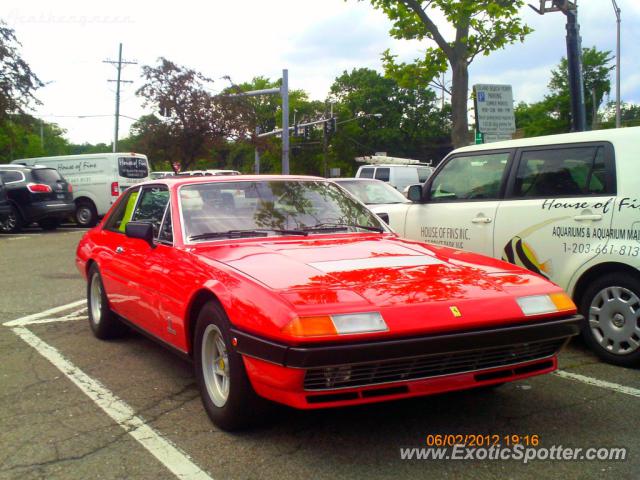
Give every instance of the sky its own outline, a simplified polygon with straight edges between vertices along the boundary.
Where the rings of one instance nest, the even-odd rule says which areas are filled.
[[[22,45],[21,55],[46,85],[36,95],[44,104],[35,108],[35,116],[60,125],[74,143],[112,143],[115,96],[115,67],[102,60],[117,59],[119,42],[123,44],[123,59],[139,63],[123,68],[122,78],[133,82],[122,84],[120,138],[126,136],[135,118],[152,110],[144,107],[134,91],[141,86],[140,66],[156,64],[160,56],[199,71],[213,79],[219,90],[229,85],[222,77],[229,75],[235,84],[248,81],[257,76],[279,79],[283,68],[288,68],[290,89],[304,89],[312,99],[325,99],[336,76],[355,68],[368,67],[382,72],[381,53],[388,48],[402,60],[409,61],[420,56],[429,43],[391,39],[389,33],[390,21],[366,1],[346,0],[278,0],[270,2],[255,0],[188,0],[166,3],[137,0],[99,2],[63,0],[54,3],[42,0],[4,0],[0,16],[15,32]],[[535,30],[524,41],[475,60],[470,67],[470,85],[477,83],[512,84],[515,101],[534,102],[542,99],[552,70],[566,54],[564,14],[556,13],[540,16],[527,7],[522,12],[524,20]],[[640,68],[635,55],[640,54],[640,0],[617,0],[622,12],[621,94],[623,101],[640,103]],[[610,0],[579,0],[579,17],[583,46],[615,51],[615,17]],[[443,22],[438,21],[446,36],[452,35]]]

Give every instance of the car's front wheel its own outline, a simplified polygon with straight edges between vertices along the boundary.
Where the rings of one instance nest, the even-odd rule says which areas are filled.
[[[90,326],[93,333],[97,338],[104,340],[119,337],[124,333],[125,329],[124,325],[110,309],[99,269],[94,263],[89,270],[89,280],[87,286],[87,297],[88,317]]]
[[[605,274],[591,283],[583,295],[580,307],[581,313],[585,316],[586,322],[583,333],[586,342],[600,358],[610,363],[625,366],[634,366],[640,364],[640,281],[623,273]]]
[[[23,220],[18,210],[11,204],[9,213],[4,219],[0,219],[0,231],[4,233],[16,233],[21,231],[23,224]]]
[[[256,394],[247,376],[241,355],[231,347],[230,328],[229,320],[221,306],[216,301],[210,301],[203,306],[197,318],[194,343],[194,368],[204,407],[212,422],[223,430],[230,431],[248,427],[260,420],[270,404]]]

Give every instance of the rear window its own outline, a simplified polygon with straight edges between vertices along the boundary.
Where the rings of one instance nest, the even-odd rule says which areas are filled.
[[[118,164],[119,176],[126,178],[131,178],[135,179],[146,178],[149,174],[147,162],[146,158],[134,157],[118,157]]]
[[[56,169],[48,168],[46,169],[36,169],[32,170],[32,176],[34,181],[47,184],[51,183],[55,183],[58,181],[62,181],[63,179],[59,172]]]
[[[362,178],[373,178],[374,170],[373,168],[363,168],[360,172],[359,177]]]

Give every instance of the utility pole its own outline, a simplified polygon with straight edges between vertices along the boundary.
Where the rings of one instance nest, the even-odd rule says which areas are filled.
[[[539,8],[529,5],[533,10],[542,15],[553,12],[561,12],[565,15],[567,20],[566,25],[566,41],[570,97],[571,101],[572,131],[582,131],[586,130],[586,118],[582,66],[582,55],[581,40],[579,32],[580,27],[577,21],[577,0],[539,0]]]
[[[122,42],[119,45],[119,53],[117,62],[109,59],[103,61],[103,63],[109,63],[117,66],[117,79],[115,80],[110,79],[109,82],[116,82],[116,92],[115,115],[114,139],[113,146],[113,153],[117,152],[118,136],[119,132],[120,102],[120,83],[134,83],[131,81],[121,79],[121,75],[122,65],[137,64],[137,62],[131,61],[122,61]]]
[[[289,100],[288,77],[288,70],[283,68],[282,75],[281,93],[282,101],[282,175],[289,175],[290,171],[289,160]]]
[[[621,74],[620,70],[621,54],[621,43],[620,39],[621,33],[621,9],[617,6],[616,0],[612,0],[613,5],[617,21],[617,32],[616,55],[616,128],[621,128],[621,103],[620,92]]]

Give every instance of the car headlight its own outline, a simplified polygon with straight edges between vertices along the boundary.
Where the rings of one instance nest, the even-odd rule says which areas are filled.
[[[334,315],[320,316],[298,317],[285,326],[282,331],[287,334],[299,337],[306,337],[376,332],[389,330],[380,312],[366,312],[364,313],[340,314]]]
[[[561,292],[557,293],[519,297],[516,300],[524,315],[528,316],[569,311],[575,311],[576,307],[571,298],[565,292]]]

